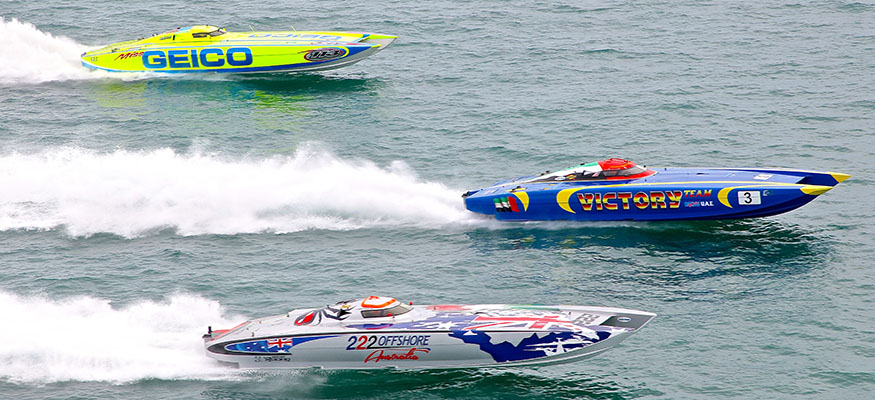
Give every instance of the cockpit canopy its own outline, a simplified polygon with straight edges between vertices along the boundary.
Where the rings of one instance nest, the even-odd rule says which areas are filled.
[[[609,180],[632,179],[640,178],[652,175],[656,173],[655,171],[646,169],[646,167],[638,165],[631,161],[619,158],[612,158],[601,161],[581,164],[578,166],[552,173],[548,171],[531,180],[531,182],[583,181],[594,180]]]
[[[204,38],[220,36],[225,34],[228,32],[223,28],[207,25],[194,25],[196,26],[179,27],[174,30],[163,33],[156,36],[169,35],[179,35],[186,36],[186,34],[190,34],[192,38]]]
[[[185,28],[180,28],[180,33],[185,32],[190,32],[193,38],[213,37],[220,36],[228,32],[224,28],[220,28],[215,26],[203,25],[194,26]]]
[[[391,317],[404,314],[412,310],[411,306],[399,302],[393,298],[370,296],[361,302],[362,309],[361,314],[363,318],[368,318]]]
[[[343,301],[324,307],[321,311],[322,315],[329,319],[342,320],[350,319],[351,320],[368,319],[398,316],[409,312],[414,308],[409,305],[400,302],[393,298],[377,296],[369,296],[368,298]]]

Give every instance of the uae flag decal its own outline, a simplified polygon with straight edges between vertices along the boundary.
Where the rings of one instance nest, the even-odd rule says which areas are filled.
[[[493,201],[497,212],[520,212],[520,205],[516,198],[512,196],[505,197],[495,198]]]

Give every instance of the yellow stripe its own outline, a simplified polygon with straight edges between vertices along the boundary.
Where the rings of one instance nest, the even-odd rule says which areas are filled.
[[[578,188],[566,189],[562,190],[557,193],[557,202],[560,207],[564,210],[570,213],[576,213],[570,207],[568,203],[569,198],[574,192],[585,189],[590,189],[590,187],[584,187],[582,188]]]
[[[824,193],[832,189],[834,187],[830,186],[812,185],[808,185],[801,188],[800,189],[803,193],[816,196]]]
[[[851,178],[849,174],[838,173],[828,172],[837,182],[838,183],[840,183],[849,178]]]
[[[529,197],[527,193],[522,191],[520,192],[513,192],[513,193],[522,203],[524,207],[524,211],[527,211],[528,206],[529,202]]]
[[[743,186],[736,186],[734,187],[729,187],[721,189],[718,193],[718,200],[724,205],[729,208],[732,208],[731,204],[728,201],[728,195],[731,190],[738,188],[745,187]]]

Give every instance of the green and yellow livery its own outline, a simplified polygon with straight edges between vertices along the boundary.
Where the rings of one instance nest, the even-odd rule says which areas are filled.
[[[198,25],[177,29],[147,38],[116,43],[99,49],[83,53],[81,57],[83,65],[87,68],[116,72],[198,73],[205,72],[230,73],[259,73],[326,70],[351,65],[383,49],[392,43],[397,37],[393,36],[362,32],[276,31],[229,32],[222,28],[206,25]]]

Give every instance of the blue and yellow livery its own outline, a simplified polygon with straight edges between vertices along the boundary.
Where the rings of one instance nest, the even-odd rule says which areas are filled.
[[[200,25],[181,28],[147,38],[117,43],[81,54],[82,64],[87,68],[118,72],[198,73],[205,72],[230,73],[258,73],[325,70],[343,67],[357,62],[381,50],[391,44],[397,37],[393,36],[359,32],[269,31],[257,32],[229,32],[222,28],[206,25]]]
[[[848,178],[848,174],[795,170],[743,168],[721,169],[671,168],[649,169],[627,160],[614,158],[585,164],[556,172],[507,180],[486,188],[467,192],[463,196],[466,208],[477,213],[492,215],[501,220],[687,220],[732,219],[769,216],[789,211],[804,205]]]

